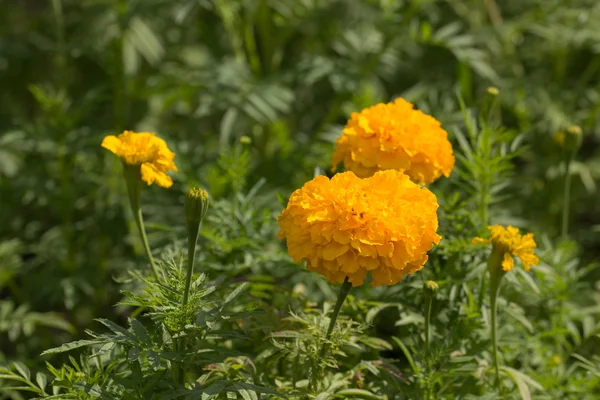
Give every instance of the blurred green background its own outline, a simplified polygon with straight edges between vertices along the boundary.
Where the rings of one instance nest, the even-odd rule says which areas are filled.
[[[281,209],[277,194],[283,199],[317,172],[329,170],[332,146],[351,112],[401,95],[441,121],[455,142],[454,130],[463,124],[457,95],[469,106],[480,106],[490,85],[500,89],[501,119],[508,129],[525,135],[530,146],[516,161],[518,170],[495,217],[555,237],[559,235],[562,200],[562,152],[551,136],[568,125],[581,125],[585,140],[574,165],[571,216],[571,236],[583,246],[583,260],[592,260],[600,255],[600,205],[597,182],[600,172],[600,24],[600,3],[596,0],[462,0],[0,0],[0,359],[35,359],[41,350],[81,334],[95,317],[119,318],[124,310],[112,307],[120,297],[113,279],[142,262],[142,252],[128,207],[118,159],[99,146],[103,136],[129,130],[157,132],[176,153],[175,185],[170,189],[144,188],[142,203],[153,248],[158,249],[183,236],[182,192],[192,183],[206,187],[216,202],[212,214],[213,222],[202,234],[211,240],[209,266],[232,274],[245,273],[283,275],[290,262],[276,243],[276,217]],[[245,156],[240,157],[239,139],[243,134],[253,139]],[[232,199],[253,208],[229,209],[219,199]],[[249,265],[246,254],[255,254],[262,261]]]

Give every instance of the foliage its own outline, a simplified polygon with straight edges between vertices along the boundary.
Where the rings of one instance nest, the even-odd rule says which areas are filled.
[[[598,179],[600,175],[600,27],[600,4],[593,0],[456,1],[322,0],[80,0],[22,1],[0,0],[0,283],[0,399],[55,398],[92,399],[278,398],[425,399],[594,399],[600,397],[600,300]],[[335,140],[352,112],[401,96],[442,122],[452,142],[457,162],[452,175],[429,186],[438,198],[441,243],[432,250],[424,269],[394,286],[353,288],[330,339],[325,337],[337,288],[291,261],[278,237],[277,218],[291,193],[316,174],[328,174]],[[157,132],[176,153],[172,188],[143,187],[141,201],[149,240],[165,280],[151,279],[128,199],[120,162],[100,146],[103,137],[127,130]],[[470,245],[471,238],[485,234],[487,224],[510,224],[534,233],[541,263],[528,274],[518,267],[505,276],[498,301],[502,394],[496,393],[493,379],[486,261],[489,250]],[[212,203],[201,229],[189,307],[181,307],[186,265],[183,193],[192,184],[207,188]],[[583,144],[569,170],[572,177],[569,237],[559,239],[566,158],[553,134],[573,123],[583,128]],[[441,286],[433,299],[422,287],[425,280],[434,280]],[[431,300],[429,352],[425,337],[426,308]]]

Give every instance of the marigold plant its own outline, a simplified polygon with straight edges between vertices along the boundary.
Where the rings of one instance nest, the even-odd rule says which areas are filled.
[[[453,169],[455,161],[447,133],[436,119],[413,108],[412,104],[401,98],[397,98],[393,103],[381,103],[353,114],[343,130],[342,136],[338,138],[333,158],[333,172],[337,169],[339,163],[343,161],[345,170],[354,172],[358,177],[370,177],[377,171],[391,169],[406,172],[414,182],[432,183],[442,175],[448,177]]]
[[[318,176],[293,193],[278,220],[281,229],[279,235],[280,239],[286,239],[289,253],[296,263],[306,259],[308,269],[320,273],[333,283],[342,283],[347,276],[354,287],[361,285],[370,270],[372,275],[372,286],[391,285],[400,281],[405,274],[413,273],[421,269],[428,259],[427,252],[442,238],[435,233],[438,227],[437,211],[438,205],[435,195],[427,189],[412,182],[406,174],[397,171],[389,170],[375,173],[371,178],[360,179],[352,172],[339,173],[330,179],[324,176]]]
[[[507,271],[513,270],[514,264],[514,257],[519,257],[524,267],[525,271],[529,271],[531,265],[536,265],[539,261],[538,257],[534,255],[534,250],[536,246],[532,233],[528,233],[524,235],[519,234],[519,229],[511,226],[506,227],[498,225],[488,227],[491,235],[489,239],[477,237],[472,240],[472,244],[492,244],[494,249],[502,254],[502,270]]]
[[[129,165],[139,165],[142,180],[149,185],[155,183],[163,187],[167,188],[171,186],[173,182],[171,178],[165,173],[171,170],[178,171],[173,161],[175,154],[169,150],[165,141],[151,133],[145,132],[137,133],[130,131],[125,131],[118,136],[111,135],[105,137],[102,143],[102,147],[106,148],[121,158],[123,162]]]

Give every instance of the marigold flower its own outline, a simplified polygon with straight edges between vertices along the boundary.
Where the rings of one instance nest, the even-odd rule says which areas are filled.
[[[166,174],[169,170],[178,171],[173,161],[175,154],[169,150],[165,141],[154,134],[145,132],[137,133],[130,131],[125,131],[118,136],[111,135],[107,136],[103,139],[102,146],[118,156],[128,165],[140,166],[141,178],[149,185],[156,182],[160,186],[167,188],[171,186],[173,182],[171,177]]]
[[[377,171],[391,169],[405,172],[413,181],[427,184],[433,182],[442,175],[448,177],[453,169],[455,161],[447,133],[436,119],[418,110],[413,109],[413,105],[401,98],[397,98],[393,103],[381,103],[363,110],[359,113],[352,113],[351,118],[343,130],[342,136],[338,138],[333,156],[333,172],[337,169],[338,163],[343,162],[345,170],[354,172],[358,177],[370,177]]]
[[[530,271],[530,266],[538,264],[539,260],[534,254],[534,250],[536,246],[532,232],[524,235],[519,234],[519,229],[511,226],[506,227],[498,225],[488,227],[492,237],[486,239],[477,237],[472,240],[472,244],[492,244],[494,249],[503,254],[502,267],[503,271],[509,271],[513,269],[514,265],[514,257],[519,257],[526,271]]]
[[[400,281],[405,274],[410,274],[422,269],[428,258],[427,253],[441,238],[436,232],[438,225],[437,212],[438,204],[435,195],[427,189],[412,182],[406,174],[392,170],[376,172],[371,178],[360,179],[352,172],[339,173],[330,179],[324,176],[317,176],[292,194],[286,207],[277,219],[281,229],[279,233],[280,240],[286,239],[289,254],[297,263],[306,260],[308,269],[320,273],[333,283],[342,283],[347,275],[353,286],[361,285],[370,270],[372,275],[372,286],[391,285]]]

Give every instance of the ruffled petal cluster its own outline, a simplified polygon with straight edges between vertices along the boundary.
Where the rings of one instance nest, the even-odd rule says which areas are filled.
[[[171,177],[166,174],[169,171],[178,171],[173,161],[175,154],[169,150],[165,141],[154,134],[145,132],[137,133],[129,131],[125,131],[118,136],[109,135],[103,139],[102,146],[120,157],[126,164],[140,166],[141,177],[148,185],[155,183],[163,187],[167,188],[171,186],[173,182]]]
[[[410,274],[422,269],[428,258],[427,253],[441,238],[436,232],[438,227],[437,211],[438,205],[435,195],[427,189],[412,182],[406,174],[393,170],[376,172],[371,178],[361,179],[352,172],[337,173],[332,179],[322,176],[317,176],[292,194],[286,207],[278,218],[281,229],[279,233],[280,240],[286,239],[289,255],[297,262],[306,261],[308,269],[319,273],[334,283],[342,283],[347,275],[353,286],[361,285],[370,270],[373,286],[391,285],[400,281],[405,274]]]
[[[447,133],[436,119],[413,108],[412,104],[398,97],[393,103],[381,103],[363,110],[359,113],[353,113],[336,144],[336,149],[333,156],[333,172],[337,169],[338,163],[343,162],[345,170],[354,172],[358,177],[370,177],[377,171],[391,169],[405,172],[413,181],[427,184],[433,182],[442,175],[448,177],[453,169],[455,161]]]
[[[536,244],[532,233],[528,233],[524,235],[519,234],[519,229],[511,226],[506,227],[498,225],[493,226],[489,226],[490,235],[490,239],[481,238],[477,237],[472,240],[472,244],[492,244],[494,248],[503,253],[502,268],[505,272],[513,269],[514,265],[514,257],[519,257],[524,267],[525,271],[529,271],[531,266],[538,264],[539,260],[537,256],[535,256],[534,251]]]

